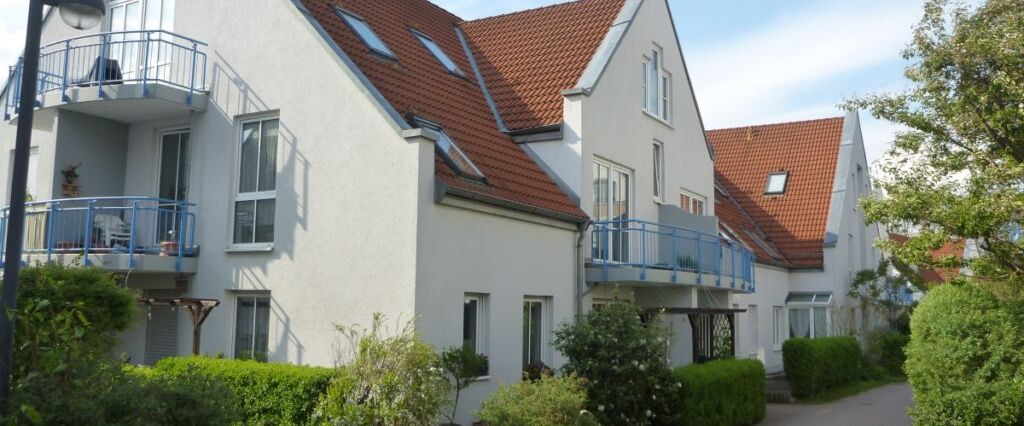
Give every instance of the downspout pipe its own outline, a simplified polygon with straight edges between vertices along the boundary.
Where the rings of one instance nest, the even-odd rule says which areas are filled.
[[[577,318],[582,314],[582,307],[583,303],[582,298],[585,294],[584,290],[585,284],[585,270],[583,248],[583,243],[588,229],[593,223],[590,219],[578,225],[578,234],[575,248],[576,260],[574,291],[574,312]]]

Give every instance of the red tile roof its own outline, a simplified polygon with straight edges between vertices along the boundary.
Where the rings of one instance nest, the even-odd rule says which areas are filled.
[[[792,266],[763,230],[758,225],[743,209],[735,198],[722,185],[716,185],[715,198],[715,212],[721,225],[728,231],[727,236],[731,239],[735,239],[752,250],[760,262],[785,267]]]
[[[441,125],[456,143],[486,176],[486,185],[457,177],[439,157],[436,162],[437,175],[448,186],[484,196],[489,199],[566,215],[577,218],[586,218],[586,214],[506,135],[499,131],[456,32],[456,28],[462,19],[425,0],[300,0],[319,24],[391,105],[406,118],[415,115]],[[396,61],[371,52],[334,12],[334,4],[363,18],[395,55]],[[414,29],[432,38],[468,77],[462,78],[450,74],[409,30]]]
[[[839,117],[789,123],[752,126],[708,131],[707,135],[714,148],[716,181],[728,191],[739,205],[769,238],[793,268],[822,268],[824,240],[844,118]],[[785,192],[779,195],[764,195],[769,172],[788,171],[788,180]]]
[[[563,108],[562,90],[574,87],[623,6],[624,0],[581,0],[541,8],[465,22],[460,25],[465,31],[490,92],[508,129],[515,130],[561,123]]]
[[[966,246],[966,240],[960,239],[952,239],[936,250],[932,252],[932,258],[937,261],[948,256],[952,256],[958,260],[962,261],[964,257],[964,253]],[[959,276],[960,272],[959,268],[925,268],[919,271],[923,280],[927,283],[944,283]],[[899,244],[906,242],[908,237],[904,235],[892,233],[889,238]]]

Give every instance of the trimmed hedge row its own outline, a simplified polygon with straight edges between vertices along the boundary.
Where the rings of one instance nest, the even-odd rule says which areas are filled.
[[[180,374],[191,370],[202,375],[216,379],[228,387],[236,394],[243,424],[278,425],[290,424],[299,425],[309,423],[319,400],[326,390],[335,373],[333,369],[328,368],[266,363],[242,360],[218,359],[206,357],[176,357],[160,360],[155,367],[157,374]]]
[[[807,398],[820,394],[829,389],[856,381],[860,378],[862,357],[859,342],[851,336],[808,339],[804,338],[790,338],[783,343],[783,359],[786,378],[790,384],[795,398]]]
[[[681,425],[744,425],[755,424],[764,418],[766,406],[765,389],[765,369],[759,360],[719,360],[701,364],[694,364],[674,369],[674,376],[681,385],[679,409]]]

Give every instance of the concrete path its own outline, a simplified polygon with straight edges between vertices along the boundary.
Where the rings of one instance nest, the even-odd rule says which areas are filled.
[[[833,426],[858,426],[862,425],[879,426],[904,426],[912,424],[906,410],[913,405],[911,388],[906,382],[882,387],[826,404],[814,405],[806,404],[768,404],[766,418],[760,425],[769,426],[779,425],[808,426],[828,425]]]

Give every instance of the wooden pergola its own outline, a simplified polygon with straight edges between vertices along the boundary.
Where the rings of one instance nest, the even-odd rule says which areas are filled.
[[[646,312],[652,314],[662,313],[669,314],[686,315],[692,331],[693,363],[700,363],[715,359],[721,350],[719,339],[728,339],[728,350],[730,355],[735,356],[736,339],[735,314],[745,312],[745,309],[707,308],[696,308],[665,307],[661,308],[647,308]]]
[[[216,299],[193,298],[155,297],[153,298],[140,298],[139,301],[148,306],[158,306],[183,307],[189,314],[193,323],[193,344],[192,353],[196,355],[200,354],[201,327],[211,311],[221,303]]]

